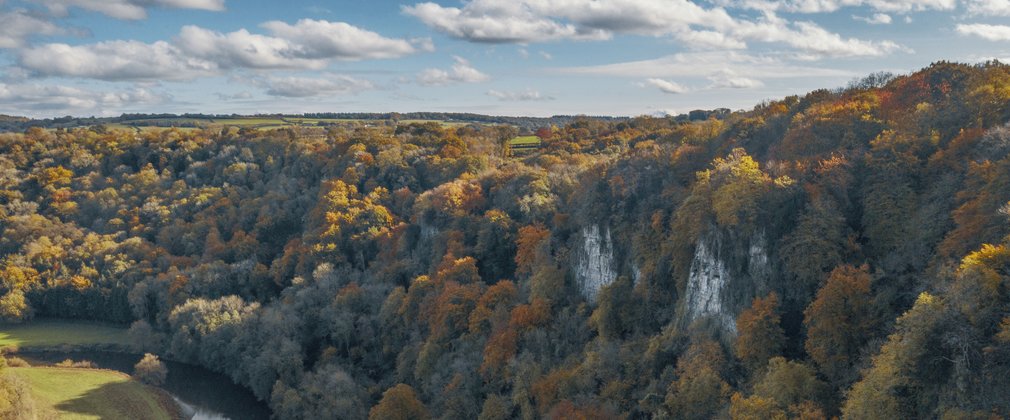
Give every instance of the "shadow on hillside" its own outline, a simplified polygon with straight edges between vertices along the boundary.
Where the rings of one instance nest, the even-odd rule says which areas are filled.
[[[151,407],[146,403],[147,399],[139,398],[138,391],[141,389],[137,383],[121,382],[106,384],[72,400],[65,401],[55,406],[55,408],[64,412],[90,416],[96,416],[103,419],[159,419],[151,411]],[[166,404],[175,404],[170,401],[160,403],[176,410],[176,408]]]

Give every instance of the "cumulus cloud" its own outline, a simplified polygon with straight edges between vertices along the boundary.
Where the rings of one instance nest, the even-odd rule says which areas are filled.
[[[123,91],[96,91],[72,87],[53,85],[23,84],[16,85],[0,83],[0,112],[22,115],[26,113],[37,115],[60,115],[94,113],[96,109],[102,110],[119,109],[131,106],[163,103],[169,99],[166,95],[157,94],[145,89],[135,89]]]
[[[59,15],[67,15],[70,8],[78,8],[98,12],[117,19],[136,20],[147,18],[147,8],[154,7],[207,10],[212,11],[223,11],[225,7],[225,0],[32,0],[43,5],[53,13]]]
[[[885,13],[877,13],[873,15],[868,17],[864,16],[858,16],[854,15],[853,18],[860,21],[870,24],[878,25],[881,24],[891,24],[892,20],[891,16]]]
[[[710,76],[708,78],[712,83],[709,88],[747,89],[761,87],[765,85],[762,82],[758,80],[738,75],[733,70],[726,69]]]
[[[554,97],[543,95],[537,90],[528,89],[523,91],[507,91],[489,90],[487,93],[488,96],[494,97],[502,101],[539,101],[554,100]]]
[[[430,39],[417,40],[413,43],[400,39],[386,38],[374,32],[359,28],[343,22],[331,22],[322,20],[302,19],[293,25],[278,21],[267,22],[261,25],[275,36],[287,40],[298,47],[293,50],[294,55],[309,58],[331,58],[343,60],[384,59],[396,58],[415,53],[419,49],[429,51],[433,49]]]
[[[417,80],[421,85],[430,86],[435,86],[446,85],[454,83],[474,83],[481,82],[491,79],[488,75],[471,66],[468,61],[458,56],[454,56],[455,63],[447,70],[430,68],[423,71],[418,75]]]
[[[267,89],[266,93],[272,96],[295,98],[302,98],[354,94],[362,91],[374,89],[374,85],[369,81],[344,75],[332,74],[322,78],[298,77],[269,77],[260,82]]]
[[[956,30],[959,34],[971,36],[977,36],[990,41],[1010,41],[1010,26],[1002,25],[980,24],[960,24],[956,26]]]
[[[645,80],[645,84],[657,88],[664,93],[671,94],[679,94],[684,93],[688,91],[688,89],[677,83],[670,81],[658,78],[649,78]]]
[[[182,28],[175,41],[179,48],[190,56],[212,62],[223,68],[284,69],[319,69],[325,67],[326,61],[319,58],[308,58],[299,55],[294,44],[288,40],[280,38],[251,33],[245,29],[227,33],[222,33],[191,25]]]
[[[220,74],[225,70],[238,68],[257,69],[322,69],[332,60],[348,61],[399,57],[429,48],[431,42],[424,40],[410,41],[383,37],[379,34],[344,23],[312,20],[302,20],[292,25],[277,21],[267,22],[262,26],[272,33],[268,35],[252,33],[245,29],[223,33],[192,25],[184,26],[173,40],[148,43],[137,41],[106,41],[88,45],[47,44],[23,49],[19,55],[19,65],[37,75],[80,77],[107,80],[189,80],[199,77]]]
[[[968,1],[967,8],[968,12],[973,15],[990,16],[1010,16],[1010,0],[973,0]]]
[[[188,80],[198,77],[216,74],[217,65],[211,62],[190,57],[171,44],[161,41],[149,44],[137,41],[107,41],[94,44],[74,46],[58,43],[26,48],[21,51],[19,57],[20,66],[40,76],[64,76],[116,81],[126,80],[133,81]]]
[[[49,21],[20,10],[6,12],[0,12],[0,48],[16,48],[20,47],[25,43],[26,39],[34,35],[53,35],[62,34],[67,31]]]
[[[609,39],[615,34],[632,34],[652,36],[667,36],[680,40],[688,46],[730,49],[745,49],[747,41],[783,43],[810,55],[841,57],[852,56],[881,56],[901,49],[891,41],[877,42],[842,37],[811,22],[789,22],[776,16],[774,10],[778,8],[754,1],[726,2],[737,7],[763,8],[764,14],[754,19],[732,16],[722,7],[707,8],[688,0],[569,0],[561,2],[546,0],[522,0],[506,3],[495,0],[473,0],[460,7],[446,7],[430,2],[403,7],[403,12],[417,18],[428,26],[455,38],[484,43],[525,43],[563,40],[594,40]],[[880,9],[895,10],[916,6],[888,6],[892,1],[871,1]],[[826,10],[839,5],[829,0],[809,0]],[[796,0],[790,9],[813,8],[800,0]],[[930,0],[941,3],[955,0]],[[916,3],[910,0],[900,2]]]
[[[521,2],[497,2],[490,0],[475,0],[466,4],[462,9],[454,7],[444,7],[435,3],[428,2],[402,7],[403,13],[416,17],[428,26],[454,37],[483,43],[524,43],[566,39],[605,39],[610,35],[598,30],[582,30],[571,24],[560,23],[536,13]]]
[[[777,1],[765,0],[720,0],[715,3],[726,6],[769,11],[783,11],[797,13],[824,13],[833,12],[846,7],[867,7],[876,11],[892,13],[903,13],[932,10],[954,10],[957,6],[958,0],[781,0]]]

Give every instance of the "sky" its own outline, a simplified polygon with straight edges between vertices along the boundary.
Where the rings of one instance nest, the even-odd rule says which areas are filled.
[[[908,73],[942,60],[974,63],[991,59],[1010,60],[1010,0],[435,0],[431,1],[179,0],[0,0],[0,113],[33,117],[82,116],[114,116],[124,113],[204,113],[219,114],[437,111],[526,116],[575,115],[661,115],[716,108],[748,109],[762,102],[821,88],[836,88],[874,72]]]

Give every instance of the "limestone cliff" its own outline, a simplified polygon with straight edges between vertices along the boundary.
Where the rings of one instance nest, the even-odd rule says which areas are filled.
[[[584,297],[591,302],[595,301],[597,295],[601,288],[613,282],[617,276],[614,254],[614,247],[612,242],[609,228],[605,227],[602,232],[598,226],[592,225],[581,229],[581,246],[577,248],[575,274],[576,283]]]

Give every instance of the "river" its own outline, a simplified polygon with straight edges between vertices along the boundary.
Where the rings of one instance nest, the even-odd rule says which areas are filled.
[[[270,418],[270,411],[266,405],[255,398],[249,390],[234,383],[227,376],[212,372],[200,367],[171,361],[163,361],[168,369],[168,373],[165,383],[159,387],[170,393],[188,417],[195,420],[246,419],[254,420]],[[54,364],[69,358],[75,361],[87,360],[93,362],[97,367],[132,374],[134,365],[141,359],[143,355],[135,354],[95,351],[72,351],[68,352],[50,351],[22,351],[16,354],[34,364]]]

